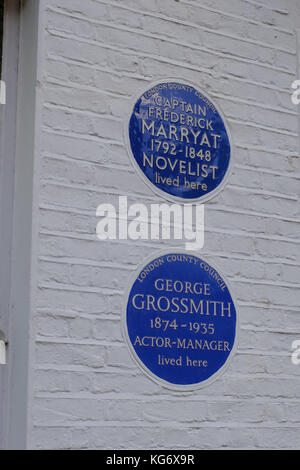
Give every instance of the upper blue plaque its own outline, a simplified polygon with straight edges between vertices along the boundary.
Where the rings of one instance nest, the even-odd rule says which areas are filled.
[[[191,390],[212,382],[225,368],[235,348],[237,331],[237,316],[234,302],[226,284],[219,272],[202,259],[187,253],[169,253],[160,256],[150,262],[138,272],[128,294],[124,319],[124,332],[134,358],[151,377],[170,388],[182,390]]]
[[[193,86],[184,83],[171,81],[158,83],[142,95],[138,100],[135,105],[129,121],[129,144],[134,161],[140,172],[153,189],[168,198],[187,202],[198,201],[204,201],[212,197],[224,184],[230,167],[231,147],[228,133],[222,116],[210,99]]]

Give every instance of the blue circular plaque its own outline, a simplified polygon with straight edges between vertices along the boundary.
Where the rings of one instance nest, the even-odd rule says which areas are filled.
[[[127,295],[126,310],[124,317],[124,332],[134,358],[148,375],[168,388],[183,390],[191,390],[212,382],[223,371],[235,349],[237,333],[237,315],[233,299],[223,278],[219,272],[202,259],[188,253],[176,252],[162,255],[151,261],[138,271]]]
[[[129,120],[129,124],[126,133],[131,155],[134,163],[139,172],[155,191],[168,198],[185,202],[204,201],[216,194],[224,185],[229,173],[231,158],[231,147],[228,129],[220,112],[212,101],[201,91],[193,85],[177,81],[163,81],[156,84],[141,95],[135,104]]]

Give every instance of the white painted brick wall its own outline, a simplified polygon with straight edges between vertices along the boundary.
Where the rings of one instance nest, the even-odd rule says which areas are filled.
[[[34,316],[35,350],[34,373],[30,444],[32,448],[123,449],[300,448],[300,369],[291,364],[290,351],[292,340],[300,338],[299,315],[300,262],[299,249],[300,212],[299,207],[300,177],[298,121],[297,110],[290,100],[290,84],[296,77],[295,2],[291,0],[137,0],[43,0],[43,62],[40,165],[39,260],[38,264],[37,309]],[[133,362],[121,334],[122,297],[129,275],[150,252],[172,245],[165,242],[96,241],[96,206],[105,201],[116,203],[119,195],[128,195],[130,203],[138,200],[149,204],[158,200],[131,167],[122,136],[123,119],[139,88],[159,79],[172,76],[193,81],[209,93],[222,108],[230,124],[236,147],[234,171],[226,188],[206,206],[206,236],[203,254],[220,267],[230,280],[238,301],[241,328],[238,351],[226,373],[210,386],[199,391],[186,393],[168,391],[148,379]]]

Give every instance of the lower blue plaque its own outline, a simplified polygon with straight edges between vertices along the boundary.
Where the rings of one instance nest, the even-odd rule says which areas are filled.
[[[188,253],[177,252],[164,254],[149,262],[138,272],[128,293],[124,318],[124,332],[134,358],[149,376],[163,385],[173,389],[184,390],[192,390],[212,382],[226,367],[235,349],[237,332],[237,314],[233,299],[223,278],[219,272],[202,259]]]

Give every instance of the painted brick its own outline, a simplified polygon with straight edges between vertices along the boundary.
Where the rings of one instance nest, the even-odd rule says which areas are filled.
[[[300,160],[298,155],[299,129],[297,110],[290,100],[290,84],[296,77],[297,58],[294,8],[285,0],[204,0],[200,2],[193,0],[126,0],[119,2],[112,0],[42,0],[43,22],[41,47],[40,116],[37,185],[39,189],[38,216],[37,288],[35,292],[34,332],[35,354],[30,365],[33,379],[29,416],[30,442],[35,449],[242,449],[299,448],[299,370],[291,361],[291,342],[299,337],[299,188]],[[218,103],[229,122],[235,145],[235,165],[227,186],[215,199],[206,204],[206,229],[203,253],[224,272],[236,297],[240,319],[239,348],[226,372],[207,388],[183,394],[165,389],[148,378],[133,361],[122,335],[123,295],[132,272],[145,257],[159,249],[173,246],[175,241],[98,241],[96,237],[96,207],[103,202],[117,203],[119,195],[128,195],[130,203],[138,201],[148,205],[159,200],[137,175],[130,163],[123,137],[123,122],[140,89],[161,77],[179,77],[194,82]]]

